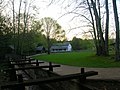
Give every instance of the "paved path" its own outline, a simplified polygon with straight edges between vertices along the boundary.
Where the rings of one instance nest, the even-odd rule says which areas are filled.
[[[85,68],[85,71],[97,71],[98,73],[98,75],[92,76],[87,78],[94,79],[107,79],[120,80],[120,68]],[[81,67],[69,66],[65,65],[61,65],[61,67],[58,67],[54,68],[54,72],[57,73],[61,75],[65,75],[79,73],[81,72]],[[39,65],[48,65],[48,63],[46,62],[42,64]]]
[[[97,71],[98,73],[98,75],[90,77],[88,78],[95,79],[109,79],[120,80],[120,68],[85,68],[85,71]],[[64,75],[76,73],[80,73],[81,71],[81,67],[77,67],[64,65],[61,65],[61,67],[57,68],[54,69],[55,72],[61,75]]]
[[[98,73],[98,75],[89,77],[87,78],[96,79],[107,79],[120,80],[120,68],[85,68],[85,71],[97,71]],[[81,72],[81,67],[69,66],[65,65],[61,65],[61,67],[58,67],[54,68],[54,72],[55,72],[61,75],[66,75],[70,74],[79,73]],[[49,64],[46,62],[42,64],[40,65],[45,65]]]

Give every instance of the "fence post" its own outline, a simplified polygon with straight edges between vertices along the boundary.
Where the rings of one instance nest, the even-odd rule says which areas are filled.
[[[29,63],[31,63],[30,57],[29,59]]]
[[[86,76],[83,76],[79,78],[80,83],[81,82],[85,82],[86,78]],[[81,74],[84,74],[85,73],[85,69],[83,68],[81,68]]]
[[[16,81],[17,80],[16,71],[14,69],[14,65],[10,65],[10,66],[12,69],[8,71],[10,79],[10,81]]]
[[[81,68],[81,73],[82,75],[85,71],[84,68]]]
[[[23,82],[23,78],[22,74],[18,74],[17,77],[18,75],[18,83],[22,83]],[[17,90],[25,90],[25,86],[23,85],[19,86],[18,85]]]
[[[11,82],[12,81],[17,81],[16,71],[12,68],[14,68],[14,65],[10,65],[10,66],[12,69],[8,71],[9,77]],[[11,90],[16,90],[16,88],[14,87],[12,87]]]
[[[49,62],[49,71],[53,71],[52,62]]]
[[[39,63],[37,59],[36,62],[36,66],[39,66]]]

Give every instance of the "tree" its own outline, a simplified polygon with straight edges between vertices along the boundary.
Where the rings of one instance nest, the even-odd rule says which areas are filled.
[[[98,1],[98,10],[97,12],[96,3],[92,0],[91,1],[91,3],[93,7],[93,12],[95,16],[95,20],[96,24],[95,22],[96,28],[98,39],[98,46],[99,50],[98,48],[99,52],[98,50],[97,55],[105,55],[106,51],[105,53],[105,43],[102,30],[101,25],[101,21],[100,8],[100,4],[99,0]]]
[[[74,37],[71,42],[73,50],[80,50],[81,49],[80,40],[79,38]]]
[[[47,39],[47,44],[48,50],[48,54],[50,54],[50,37],[52,32],[54,28],[55,22],[57,22],[52,19],[53,18],[48,17],[46,17],[42,19],[43,28],[43,32],[44,32]]]
[[[88,49],[93,50],[94,49],[93,45],[93,41],[90,39],[86,40],[88,39],[83,39],[85,40],[78,38],[74,37],[71,42],[73,50],[84,50]]]
[[[31,9],[31,11],[33,10],[34,12],[35,6],[32,4],[34,0],[21,0],[17,2],[19,2],[18,9],[18,10],[16,9],[14,5],[15,5],[17,1],[13,0],[11,0],[12,8],[13,17],[11,18],[13,19],[12,23],[14,36],[13,37],[13,43],[15,50],[15,54],[24,54],[22,53],[26,52],[26,49],[28,52],[31,47],[32,46],[33,46],[32,42],[34,42],[31,40],[34,40],[32,35],[31,37],[30,34],[33,35],[33,32],[30,32],[31,28],[32,20],[34,17],[31,15],[34,13],[30,12]]]
[[[62,28],[57,22],[55,25],[55,28],[53,32],[52,33],[52,38],[57,40],[58,41],[64,41],[66,39],[65,34],[65,30],[62,30]]]
[[[21,18],[20,20],[21,8],[22,0],[20,0],[19,6],[18,17],[18,21],[17,34],[17,43],[16,52],[17,54],[21,54],[20,39],[20,24]]]
[[[80,19],[82,18],[80,17],[84,18],[85,21],[84,22],[86,21],[88,23],[85,25],[81,25],[77,27],[74,29],[78,28],[77,29],[79,28],[86,27],[88,28],[90,33],[92,33],[94,42],[95,43],[96,51],[96,55],[103,55],[105,56],[109,54],[108,51],[108,38],[109,26],[108,28],[109,24],[109,13],[108,4],[107,0],[104,4],[104,2],[100,0],[77,0],[76,2],[73,0],[71,1],[73,2],[69,2],[65,7],[66,10],[68,7],[68,10],[65,11],[69,11],[62,16],[70,14],[73,14],[74,15],[72,19],[73,20],[77,18],[77,20]],[[103,18],[105,12],[102,12],[104,11],[100,9],[104,9],[105,10],[106,8],[106,25],[104,22],[104,24],[102,23],[104,19]],[[69,10],[70,7],[70,9],[72,8],[72,10]],[[105,30],[104,28],[103,26],[105,26]],[[73,6],[75,7],[71,7],[72,6]],[[82,21],[81,19],[80,22]],[[105,38],[104,36],[105,34]],[[105,4],[107,5],[104,5]],[[104,7],[105,6],[107,7]]]
[[[44,34],[42,34],[42,23],[39,21],[33,20],[32,23],[31,27],[31,31],[29,32],[31,32],[33,37],[34,37],[34,42],[37,46],[39,43],[45,46],[46,48],[47,46],[46,38]]]
[[[93,39],[95,44],[96,50],[96,52],[97,56],[99,52],[99,48],[98,44],[99,38],[96,36],[98,36],[96,32],[97,32],[95,28],[94,18],[91,8],[89,1],[87,0],[87,3],[89,11],[91,17],[91,21],[93,32]]]
[[[16,33],[15,24],[15,4],[14,6],[15,2],[14,0],[12,1],[10,2],[12,2],[13,10],[12,9],[13,13],[12,12],[13,16],[13,23],[12,21],[13,27],[12,25],[13,29],[13,40],[14,44],[13,42],[13,47],[16,48],[15,41],[14,42],[15,38],[15,31]],[[16,53],[16,50],[14,48],[14,53]]]
[[[105,30],[105,50],[106,48],[105,53],[107,55],[109,55],[108,43],[108,39],[109,29],[109,11],[108,4],[108,0],[104,0],[107,2],[105,2],[106,10],[106,23],[105,27],[106,25]]]
[[[88,9],[91,17],[91,20],[89,20],[92,26],[93,30],[93,39],[95,44],[96,50],[96,55],[105,55],[105,56],[109,54],[108,46],[108,42],[109,38],[108,40],[109,25],[109,11],[108,4],[108,0],[106,0],[105,4],[106,8],[105,6],[106,12],[106,24],[104,25],[105,27],[105,31],[103,27],[102,29],[103,24],[102,26],[102,20],[101,16],[102,12],[101,11],[101,7],[100,0],[95,1],[93,0],[87,0]],[[104,30],[105,32],[105,38],[104,35]]]
[[[9,18],[2,15],[0,15],[0,60],[4,60],[6,54],[11,52],[8,51],[9,46],[11,43],[12,34],[11,27],[10,19]]]
[[[120,30],[119,26],[119,22],[117,9],[116,0],[112,0],[113,5],[114,17],[115,21],[116,35],[116,41],[115,52],[116,56],[114,57],[116,57],[116,61],[120,60],[119,53],[120,55],[119,50],[119,28]]]
[[[56,20],[53,20],[53,19],[49,17],[44,17],[46,18],[42,18],[41,23],[42,21],[42,27],[43,31],[42,29],[43,35],[44,33],[47,39],[47,40],[48,54],[50,54],[50,47],[51,45],[50,38],[55,38],[56,40],[60,35],[61,34],[63,34],[61,33],[65,34],[63,30],[62,30],[60,25],[58,24]],[[57,38],[56,38],[56,37],[57,37]]]

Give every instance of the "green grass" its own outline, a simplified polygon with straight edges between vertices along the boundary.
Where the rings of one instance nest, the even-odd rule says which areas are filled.
[[[96,56],[94,52],[82,51],[84,52],[80,51],[82,52],[78,52],[62,53],[55,53],[48,55],[42,55],[34,56],[33,58],[44,61],[51,62],[59,64],[74,66],[84,67],[88,67],[101,68],[117,67],[120,67],[120,62],[115,62],[113,58],[112,60],[111,57]]]

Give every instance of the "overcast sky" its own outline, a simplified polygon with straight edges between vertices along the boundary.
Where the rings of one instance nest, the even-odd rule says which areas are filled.
[[[54,2],[50,5],[49,6],[47,5],[51,3],[48,1],[52,1],[50,0],[43,0],[43,2],[40,2],[40,0],[36,0],[38,1],[37,4],[38,7],[40,7],[39,13],[39,17],[51,17],[56,20],[58,21],[58,22],[63,28],[64,29],[66,30],[67,37],[68,39],[72,39],[75,35],[76,36],[80,38],[83,38],[83,33],[87,30],[89,29],[85,27],[81,27],[77,29],[74,29],[69,32],[69,29],[72,28],[78,27],[80,26],[84,26],[88,23],[86,23],[84,18],[81,17],[77,18],[73,19],[75,20],[70,20],[76,15],[70,14],[64,15],[65,13],[70,11],[78,5],[81,0],[64,0],[66,1],[62,0],[54,0],[57,2]],[[114,27],[113,15],[110,15],[110,19],[111,25],[109,26]],[[117,0],[118,10],[119,15],[120,13],[119,9],[120,7],[120,0]],[[111,1],[113,0],[108,0],[110,4],[109,3],[110,7],[112,6]],[[113,8],[110,8],[110,14],[113,10]],[[83,13],[85,12],[81,10],[80,13],[84,12]],[[77,1],[77,3],[75,2],[72,1]],[[65,15],[62,17],[60,16]],[[105,1],[103,0],[102,0],[100,1]],[[110,29],[113,30],[113,28]],[[38,3],[39,2],[39,5]]]
[[[80,38],[84,38],[82,36],[84,35],[82,34],[88,30],[90,29],[82,26],[88,25],[87,24],[87,23],[85,19],[81,17],[74,18],[72,21],[72,19],[75,15],[76,14],[71,14],[63,15],[67,12],[69,12],[75,8],[79,3],[80,2],[82,1],[80,0],[27,0],[28,2],[33,1],[35,2],[32,2],[32,5],[35,5],[37,7],[36,11],[38,12],[37,17],[38,18],[40,19],[44,17],[50,17],[58,21],[58,22],[66,32],[67,37],[68,39],[72,39],[75,35],[76,36]],[[15,0],[15,7],[16,11],[18,11],[19,3],[20,0]],[[113,15],[110,15],[111,26],[114,26]],[[76,11],[82,14],[87,13],[85,14],[89,13],[84,11],[84,10],[77,9],[80,11]],[[119,15],[120,13],[120,9],[119,11],[120,5],[120,0],[117,0],[118,9]],[[80,25],[81,27],[76,29],[70,30],[72,28],[79,27]],[[113,10],[113,8],[110,8],[110,12],[114,11]],[[33,10],[32,9],[29,11],[33,13]],[[109,2],[110,4],[112,0],[108,0]],[[56,1],[54,2],[53,2],[50,4],[51,1]],[[22,7],[24,10],[24,5]],[[10,5],[9,8],[12,8]],[[112,6],[112,4],[109,5]],[[100,0],[103,1],[105,0]],[[11,0],[7,0],[9,1]],[[110,29],[112,29],[111,27]]]
[[[81,35],[83,32],[82,28],[81,31],[79,27],[79,29],[69,30],[69,29],[80,26],[82,24],[83,25],[84,25],[83,21],[82,23],[79,21],[81,20],[77,18],[73,20],[70,20],[74,17],[73,14],[70,14],[64,15],[65,13],[70,11],[76,6],[73,6],[77,4],[75,3],[73,3],[72,2],[73,0],[65,0],[65,2],[63,3],[59,1],[60,2],[55,2],[48,6],[49,3],[51,2],[46,2],[50,0],[48,0],[44,1],[46,0],[43,1],[45,2],[39,2],[39,6],[37,3],[38,7],[40,6],[41,7],[39,11],[40,13],[39,12],[39,17],[51,17],[56,20],[57,20],[59,24],[63,27],[64,30],[66,30],[66,34],[68,39],[71,39],[75,36],[82,38],[82,35]],[[72,5],[70,7],[67,5],[71,4],[72,3]]]

